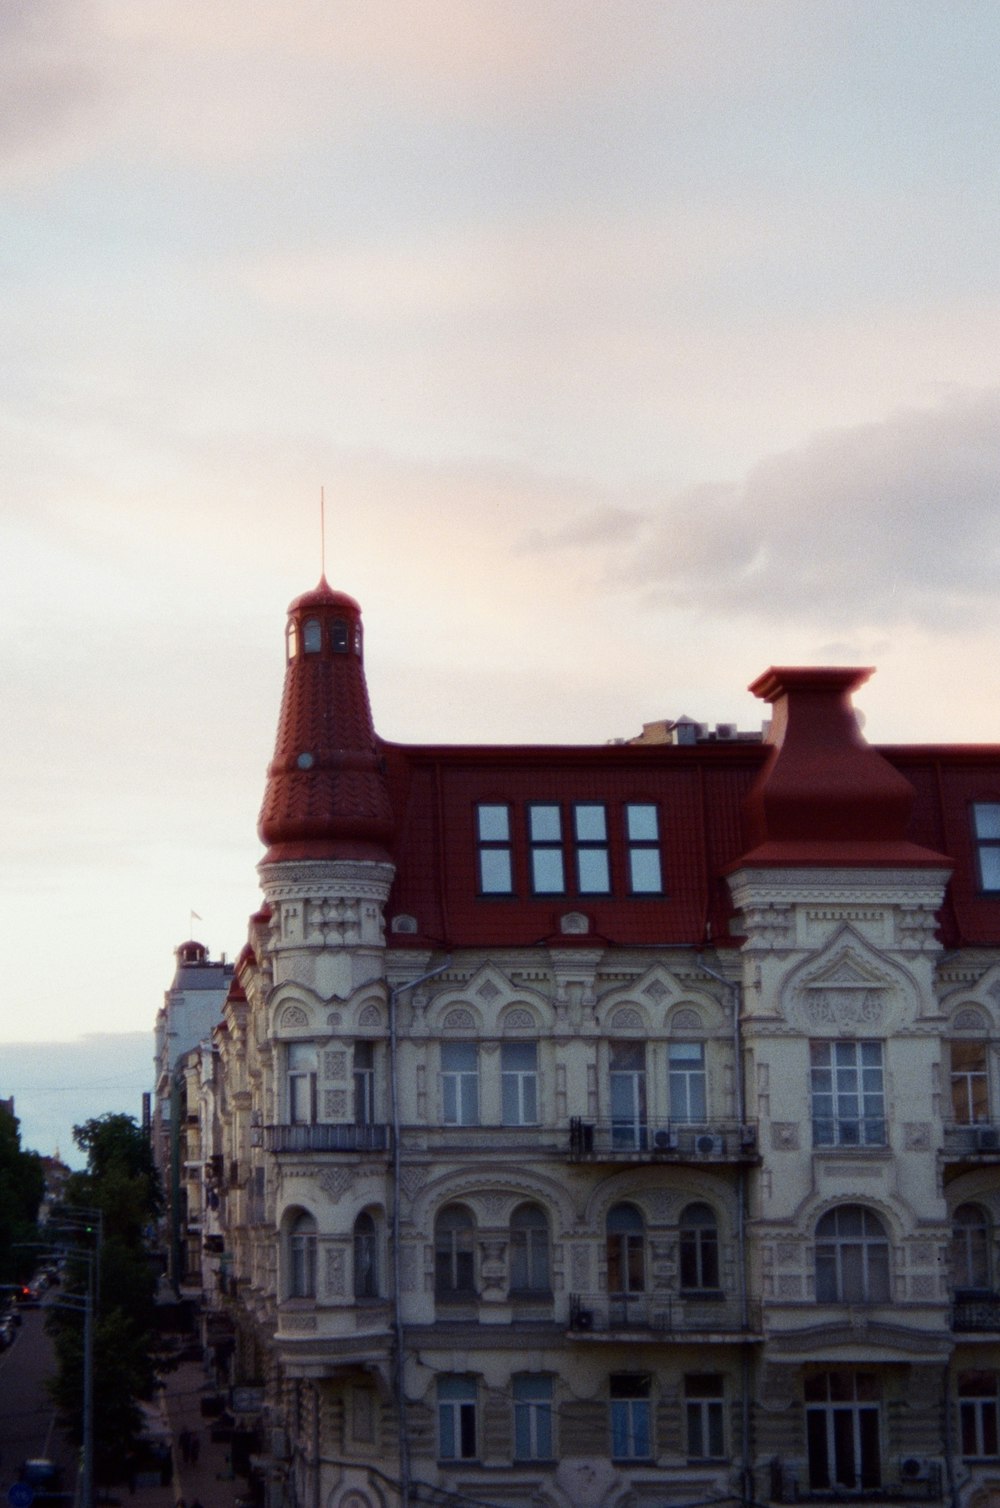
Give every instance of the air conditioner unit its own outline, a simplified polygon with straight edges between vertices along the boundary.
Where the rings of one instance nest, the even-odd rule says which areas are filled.
[[[661,1128],[654,1131],[652,1140],[654,1151],[664,1151],[675,1150],[678,1144],[676,1131],[669,1128]]]
[[[572,1318],[572,1329],[580,1331],[592,1331],[594,1324],[594,1314],[593,1310],[586,1308],[577,1308],[574,1312]]]
[[[752,1124],[743,1124],[740,1129],[740,1145],[742,1149],[748,1151],[756,1149],[757,1143],[757,1127]]]
[[[701,1156],[716,1156],[722,1154],[725,1149],[725,1141],[723,1136],[709,1133],[704,1133],[696,1136],[694,1143],[695,1152]]]
[[[983,1126],[976,1128],[975,1144],[978,1151],[1000,1151],[1000,1130],[993,1126]]]
[[[899,1473],[901,1481],[907,1483],[929,1481],[934,1473],[934,1463],[926,1458],[921,1458],[914,1456],[901,1457],[899,1464]]]

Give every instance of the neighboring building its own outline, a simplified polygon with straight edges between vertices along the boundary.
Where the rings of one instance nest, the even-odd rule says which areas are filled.
[[[290,607],[284,699],[261,818],[263,908],[254,918],[213,1038],[225,1249],[218,1300],[237,1327],[232,1380],[266,1396],[263,1471],[271,1504],[366,1508],[409,1502],[603,1508],[820,1499],[986,1504],[1000,1496],[1000,1058],[1000,747],[868,747],[849,704],[868,670],[772,668],[752,688],[772,709],[766,739],[679,722],[648,725],[641,740],[594,747],[402,747],[377,738],[369,712],[358,604],[322,583]]]
[[[197,1084],[199,1045],[208,1042],[221,1016],[221,1008],[233,976],[233,965],[223,958],[213,962],[205,945],[190,939],[175,949],[176,967],[173,982],[157,1015],[154,1034],[155,1089],[152,1110],[151,1144],[164,1189],[169,1275],[176,1286],[190,1279],[200,1280],[202,1216],[205,1200],[201,1187],[203,1159]],[[190,1077],[192,1070],[197,1074],[194,1085]],[[187,1060],[194,1050],[196,1059]]]

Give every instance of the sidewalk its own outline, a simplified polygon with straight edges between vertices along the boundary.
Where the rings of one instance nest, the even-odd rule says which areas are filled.
[[[201,1417],[201,1399],[214,1389],[206,1387],[205,1369],[199,1362],[185,1362],[167,1376],[162,1404],[173,1439],[173,1482],[169,1485],[138,1485],[132,1493],[126,1485],[117,1488],[114,1494],[122,1504],[135,1508],[173,1508],[182,1499],[187,1508],[199,1503],[205,1508],[235,1508],[239,1500],[249,1494],[246,1480],[232,1476],[228,1443],[211,1441],[213,1420]],[[180,1442],[185,1429],[198,1440],[197,1458],[185,1461]]]

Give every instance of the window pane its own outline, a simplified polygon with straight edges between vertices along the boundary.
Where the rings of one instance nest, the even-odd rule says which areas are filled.
[[[536,804],[529,807],[529,825],[530,835],[533,842],[559,842],[561,838],[561,830],[560,809],[558,805],[540,805]]]
[[[662,890],[662,884],[660,858],[658,851],[654,849],[634,849],[629,852],[629,875],[631,891],[636,894],[657,893]]]
[[[578,887],[581,893],[604,894],[610,893],[610,875],[608,855],[606,850],[598,848],[579,849],[577,853],[578,875]]]
[[[1000,840],[1000,803],[976,803],[973,808],[975,832],[978,838]]]
[[[510,852],[503,849],[483,849],[480,853],[481,890],[486,894],[510,893],[512,889],[512,873]]]
[[[607,830],[605,810],[604,805],[592,804],[577,804],[574,808],[575,830],[577,841],[606,842]]]
[[[478,837],[483,841],[494,841],[505,842],[509,840],[509,812],[506,805],[496,804],[480,804],[477,809]]]
[[[565,889],[562,849],[535,849],[532,853],[532,882],[534,891],[541,894],[562,893]]]
[[[626,809],[626,825],[627,835],[630,842],[655,842],[658,838],[657,807],[653,804],[627,804]]]
[[[1000,846],[995,847],[982,847],[979,852],[982,881],[983,888],[987,890],[995,890],[1000,889]]]

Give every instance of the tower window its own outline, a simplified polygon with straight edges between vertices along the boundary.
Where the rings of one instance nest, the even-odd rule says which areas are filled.
[[[295,659],[298,653],[298,629],[297,624],[293,621],[289,621],[286,632],[286,654],[289,661]]]
[[[344,619],[336,619],[332,622],[330,631],[332,648],[334,653],[345,654],[349,652],[350,643],[349,626]]]
[[[305,654],[320,654],[322,646],[322,633],[320,621],[314,618],[307,619],[303,627],[303,646]]]

